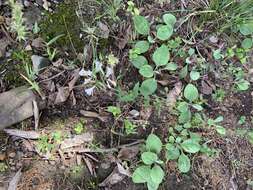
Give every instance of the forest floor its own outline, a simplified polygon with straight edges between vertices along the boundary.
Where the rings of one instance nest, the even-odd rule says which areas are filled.
[[[0,131],[0,189],[37,190],[71,190],[86,189],[139,190],[144,189],[175,190],[253,190],[253,104],[252,100],[253,68],[252,44],[253,38],[253,2],[249,0],[240,1],[168,0],[127,1],[79,0],[72,1],[26,0],[15,6],[21,6],[23,13],[20,26],[24,26],[25,34],[19,33],[21,28],[14,30],[15,14],[9,3],[0,0],[0,94],[24,85],[33,90],[39,105],[43,103],[39,110],[34,110],[34,116]]]

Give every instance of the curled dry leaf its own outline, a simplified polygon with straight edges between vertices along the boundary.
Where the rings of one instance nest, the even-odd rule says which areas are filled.
[[[168,93],[166,103],[168,107],[169,105],[170,110],[171,109],[175,106],[177,99],[180,94],[182,90],[182,82],[180,81],[178,82],[177,82],[172,90]]]
[[[97,113],[95,112],[88,111],[80,110],[80,112],[84,117],[95,118],[99,119],[100,121],[105,122],[107,121],[107,117],[101,116]]]

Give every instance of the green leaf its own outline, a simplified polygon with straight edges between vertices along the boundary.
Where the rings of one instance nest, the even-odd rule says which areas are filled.
[[[174,26],[176,22],[176,17],[173,15],[169,13],[168,14],[164,14],[163,16],[163,20],[167,25]]]
[[[181,69],[181,70],[179,74],[180,79],[182,79],[186,77],[188,73],[188,65],[187,65],[185,66]]]
[[[140,68],[139,72],[142,76],[148,78],[153,77],[153,72],[154,74],[153,68],[149,65],[144,65]]]
[[[148,23],[147,19],[143,16],[137,15],[139,16],[134,16],[133,21],[134,19],[134,24],[136,31],[140,34],[144,35],[148,35],[150,30],[149,21]]]
[[[246,36],[247,35],[253,34],[253,22],[247,22],[249,23],[244,23],[239,26],[239,29],[241,33],[242,34]]]
[[[241,44],[244,49],[249,49],[253,46],[253,42],[251,38],[247,38],[243,40]]]
[[[239,80],[238,82],[236,82],[238,89],[238,90],[243,91],[248,90],[250,85],[250,84],[247,80],[243,79]]]
[[[223,116],[218,116],[214,121],[213,119],[214,123],[219,123],[223,121],[224,120]]]
[[[180,102],[177,107],[177,110],[181,112],[187,112],[189,109],[188,103],[186,102]]]
[[[159,27],[157,31],[157,38],[164,41],[164,40],[168,40],[172,35],[173,33],[173,29],[171,25],[163,25]]]
[[[166,150],[166,159],[169,160],[174,160],[178,159],[178,158],[180,155],[179,149],[172,144],[168,143],[166,145],[167,152]]]
[[[143,162],[148,165],[150,165],[154,163],[158,160],[158,158],[156,154],[152,152],[145,152],[143,153],[142,153],[141,157]]]
[[[167,46],[163,45],[161,47],[157,48],[152,57],[154,62],[155,62],[156,66],[163,66],[167,64],[170,58],[169,50]]]
[[[141,54],[142,53],[144,53],[148,51],[150,46],[149,47],[149,42],[147,41],[139,41],[135,44],[134,48],[137,49],[139,50],[137,51]]]
[[[194,71],[194,70],[190,72],[190,76],[193,81],[195,81],[199,79],[200,77],[200,73],[198,71]]]
[[[185,87],[184,92],[184,97],[191,102],[192,102],[197,99],[198,99],[199,94],[198,91],[198,90],[195,85],[191,84],[189,84]]]
[[[138,56],[135,58],[131,59],[132,64],[137,68],[140,69],[143,65],[147,65],[148,63],[147,59],[143,56]]]
[[[151,78],[152,79],[146,79],[146,80],[142,82],[140,89],[141,94],[145,97],[146,97],[152,94],[156,91],[157,87],[157,81],[155,79]]]
[[[193,139],[187,139],[189,140],[185,140],[182,144],[181,142],[181,146],[184,150],[185,151],[189,153],[196,153],[200,150],[201,146],[197,142],[192,140]]]
[[[121,113],[121,109],[118,107],[112,106],[108,106],[107,111],[113,114],[114,117],[116,117],[120,115]]]
[[[220,49],[215,50],[213,52],[213,57],[216,59],[214,60],[219,60],[223,58],[223,56]]]
[[[151,179],[154,183],[159,184],[161,183],[163,179],[165,174],[164,173],[163,169],[158,165],[155,165],[151,170],[150,177],[151,175]]]
[[[189,157],[184,154],[182,154],[179,156],[178,163],[178,167],[181,173],[187,173],[190,169],[191,165]]]
[[[188,111],[182,112],[180,114],[178,120],[180,124],[186,123],[190,121],[191,119],[191,117],[192,115],[190,110],[186,110]]]
[[[141,166],[137,168],[134,172],[132,176],[132,179],[134,183],[144,183],[150,181],[150,170],[151,172],[150,166]]]
[[[226,133],[226,129],[223,127],[218,125],[217,127],[216,125],[216,129],[217,133],[219,133],[221,135],[225,135]]]
[[[248,134],[247,134],[249,142],[253,145],[253,132],[248,132]]]
[[[173,71],[177,70],[178,66],[177,64],[173,63],[168,63],[164,69],[168,70]]]
[[[155,152],[157,154],[159,154],[162,148],[162,143],[159,137],[153,134],[150,134],[147,139],[146,142],[146,149],[150,151]]]
[[[152,182],[154,181],[151,181],[147,182],[147,184],[148,190],[157,190],[159,188],[159,184]]]
[[[197,104],[193,104],[192,107],[196,109],[198,111],[202,111],[203,109],[203,107],[201,105]]]

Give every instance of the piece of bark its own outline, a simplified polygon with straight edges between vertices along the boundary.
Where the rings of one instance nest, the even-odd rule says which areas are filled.
[[[24,120],[32,116],[33,116],[33,103],[32,103],[36,98],[34,94],[31,90],[26,87],[19,87],[6,92],[0,94],[0,130],[19,122]]]

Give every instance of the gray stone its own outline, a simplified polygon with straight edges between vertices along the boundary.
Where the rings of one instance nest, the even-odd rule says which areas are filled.
[[[49,66],[50,64],[50,63],[49,59],[36,55],[32,55],[31,60],[32,58],[33,67],[33,71],[36,73],[38,73],[43,69]]]

